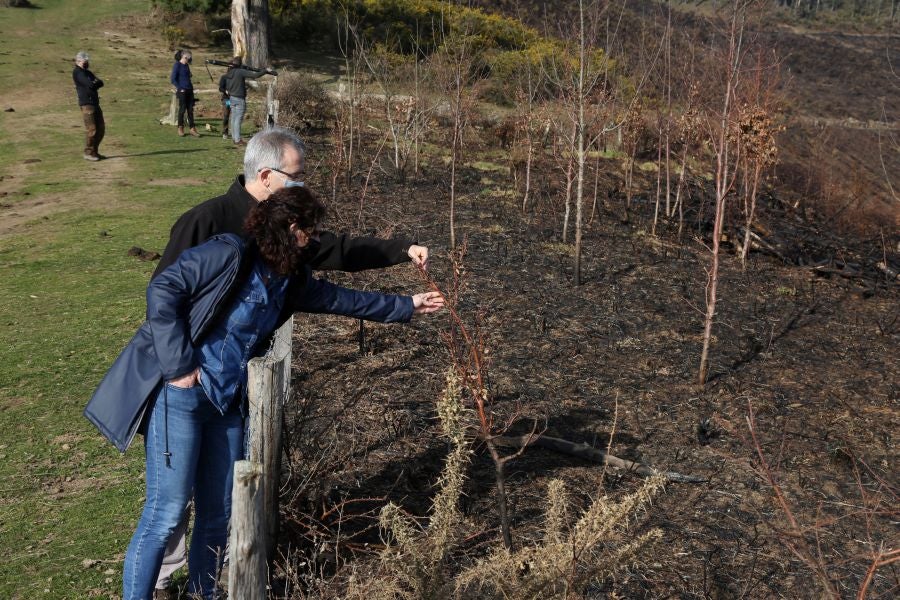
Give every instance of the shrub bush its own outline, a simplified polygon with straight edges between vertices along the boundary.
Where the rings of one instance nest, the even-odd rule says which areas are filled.
[[[296,72],[282,71],[278,79],[278,84],[276,90],[276,98],[279,104],[278,113],[279,124],[297,130],[319,127],[334,119],[334,104],[321,86]]]
[[[437,0],[305,0],[301,3],[284,6],[276,13],[295,34],[310,43],[326,41],[337,49],[337,24],[345,18],[352,24],[367,43],[384,43],[406,53],[414,52],[417,48],[421,54],[427,55],[439,48],[445,35],[466,35],[479,37],[484,47],[502,50],[522,50],[542,39],[538,32],[515,19],[468,7],[450,6]]]
[[[342,48],[341,23],[349,23],[368,48],[383,47],[400,54],[411,55],[424,59],[440,51],[445,52],[465,41],[466,51],[475,58],[470,76],[474,80],[484,80],[481,89],[482,97],[503,104],[512,104],[517,83],[527,81],[530,72],[532,81],[540,86],[537,95],[544,98],[553,96],[557,93],[542,74],[565,67],[567,71],[573,70],[577,59],[567,48],[564,42],[543,37],[534,29],[513,18],[487,13],[480,9],[447,4],[438,0],[305,0],[301,2],[284,0],[273,6],[277,30],[283,32],[280,36],[304,40],[308,45],[322,47],[328,51],[353,50],[353,40],[348,48]],[[593,72],[603,71],[610,72],[614,67],[600,49],[591,54]]]
[[[163,30],[163,34],[170,49],[174,49],[182,45],[185,35],[184,30],[179,27],[172,25],[168,25]]]

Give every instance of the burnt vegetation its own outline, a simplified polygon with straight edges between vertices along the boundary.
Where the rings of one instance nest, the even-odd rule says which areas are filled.
[[[775,28],[757,3],[738,3],[706,16],[646,2],[626,11],[617,4],[567,3],[553,11],[539,3],[507,2],[507,18],[436,1],[383,3],[272,2],[277,31],[320,31],[310,42],[339,53],[334,84],[322,89],[299,72],[281,77],[282,120],[304,131],[316,168],[306,181],[329,201],[330,228],[361,233],[410,233],[432,249],[428,275],[409,269],[327,277],[340,283],[401,293],[426,284],[445,293],[451,316],[396,329],[318,316],[300,317],[295,329],[294,399],[286,423],[281,536],[273,593],[288,598],[650,598],[895,597],[898,592],[896,433],[899,425],[900,313],[896,130],[897,80],[884,75],[885,102],[857,107],[868,116],[840,120],[797,70],[806,63],[847,75],[829,35],[815,35],[818,51],[804,55],[798,35]],[[880,63],[878,37],[839,41],[850,55],[859,54],[863,80],[897,59],[896,37]],[[595,452],[563,455],[537,442],[542,438],[567,440]],[[690,484],[658,476],[673,472],[694,477]],[[512,18],[527,12],[534,29]]]

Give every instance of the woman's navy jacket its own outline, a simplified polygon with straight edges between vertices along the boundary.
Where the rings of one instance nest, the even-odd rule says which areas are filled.
[[[255,245],[232,234],[223,234],[212,238],[200,246],[184,251],[176,262],[154,278],[147,290],[147,318],[104,377],[84,410],[84,414],[122,453],[128,448],[162,382],[190,373],[198,366],[195,348],[230,305],[250,273],[257,254]],[[279,324],[295,312],[306,312],[338,314],[382,322],[407,322],[414,312],[411,297],[350,290],[311,277],[311,271],[307,266],[303,273],[291,276],[285,306]]]

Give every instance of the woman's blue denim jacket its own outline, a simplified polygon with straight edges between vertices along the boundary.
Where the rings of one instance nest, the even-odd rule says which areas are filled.
[[[231,233],[212,238],[200,246],[184,251],[176,262],[154,278],[148,287],[146,320],[103,378],[84,411],[84,415],[123,453],[130,445],[159,386],[164,382],[192,372],[199,364],[198,345],[216,324],[246,281],[256,257],[255,245]],[[278,320],[279,325],[293,312],[329,313],[382,322],[408,322],[413,314],[413,303],[410,297],[351,290],[311,277],[311,270],[306,266],[303,271],[290,277],[284,308]]]
[[[228,310],[198,346],[197,356],[201,371],[200,384],[209,399],[223,415],[236,399],[239,403],[245,397],[249,359],[265,352],[265,344],[275,329],[284,303],[289,279],[278,275],[257,258],[248,278]]]

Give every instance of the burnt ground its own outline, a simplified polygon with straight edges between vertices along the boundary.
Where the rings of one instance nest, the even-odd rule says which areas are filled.
[[[897,213],[897,175],[900,171],[900,77],[896,68],[900,61],[900,34],[869,35],[781,30],[760,34],[764,44],[774,49],[781,61],[785,107],[784,131],[780,137],[781,164],[777,171],[779,182],[786,194],[793,194],[799,201],[811,194],[817,196],[819,207],[833,214],[836,221],[855,229],[877,229],[871,223],[890,223],[895,227],[900,226],[900,217]],[[845,214],[848,205],[853,205],[852,217]]]
[[[866,33],[853,31],[864,27],[862,21],[833,25],[812,21],[791,27],[773,7],[756,6],[760,12],[751,21],[745,41],[751,52],[775,61],[779,67],[775,96],[784,129],[778,140],[780,162],[774,173],[782,194],[829,216],[844,229],[870,232],[887,223],[900,228],[897,206],[900,166],[900,39],[896,26]],[[672,6],[674,83],[677,97],[683,97],[692,60],[704,65],[693,75],[702,88],[710,84],[705,78],[720,70],[714,61],[716,41],[728,28],[720,21],[730,14],[707,3],[661,3],[644,0],[635,0],[622,5],[601,3],[601,43],[633,81],[642,80],[664,34],[667,7]],[[578,3],[567,0],[478,0],[474,3],[489,11],[499,11],[518,18],[546,34],[569,38],[574,37]],[[647,81],[643,93],[660,98],[666,93],[658,85],[665,79],[658,73]]]
[[[463,168],[457,229],[467,240],[459,311],[485,335],[492,408],[499,423],[518,415],[512,432],[527,432],[533,419],[551,435],[611,450],[617,456],[709,479],[703,484],[670,484],[648,511],[636,517],[632,532],[661,527],[665,538],[616,579],[595,584],[585,597],[672,598],[822,598],[821,579],[810,565],[817,560],[842,597],[856,597],[877,549],[898,547],[896,441],[899,421],[900,311],[898,288],[873,266],[885,257],[896,266],[898,238],[860,240],[829,234],[813,216],[796,213],[772,193],[763,201],[761,229],[791,243],[780,257],[753,251],[745,271],[727,242],[724,250],[710,380],[704,388],[696,385],[703,321],[708,214],[691,213],[680,243],[673,223],[662,226],[657,238],[649,234],[655,174],[644,179],[629,220],[623,220],[619,162],[601,162],[600,204],[584,238],[584,284],[573,286],[570,247],[561,243],[561,188],[557,172],[540,172],[546,194],[523,215],[520,196],[504,171]],[[390,499],[414,515],[426,515],[447,448],[437,434],[435,406],[450,359],[440,334],[450,326],[445,314],[406,326],[365,324],[364,353],[360,353],[358,322],[335,317],[299,316],[295,327],[294,400],[288,420],[288,452],[282,496],[282,547],[295,571],[282,581],[325,579],[371,557],[380,543],[376,511]],[[449,285],[447,172],[442,163],[402,186],[377,173],[366,192],[360,228],[360,181],[331,204],[333,228],[413,235],[432,249],[431,273],[441,286]],[[616,497],[639,486],[639,477],[533,447],[507,467],[514,544],[539,539],[546,483],[555,477],[566,481],[578,506],[603,493]],[[449,566],[457,569],[500,542],[491,461],[483,447],[476,447],[462,504],[468,526]],[[404,293],[425,288],[411,266],[373,273],[328,275],[344,285]],[[869,598],[895,598],[900,582],[896,564],[880,567],[868,588]],[[792,528],[766,477],[749,435],[748,418],[751,407],[762,453],[798,526]],[[315,155],[328,156],[324,134],[310,136]],[[320,175],[314,189],[329,190],[331,181]],[[789,549],[790,544],[808,551],[806,561]],[[825,262],[835,268],[815,270],[805,265]],[[487,148],[470,150],[470,163]]]

